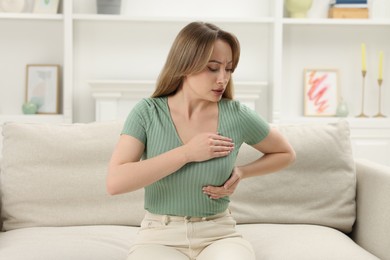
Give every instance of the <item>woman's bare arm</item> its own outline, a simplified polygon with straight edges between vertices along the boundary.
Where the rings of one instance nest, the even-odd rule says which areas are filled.
[[[277,129],[271,128],[269,133],[265,139],[252,146],[256,149],[264,154],[262,157],[246,165],[235,167],[230,178],[226,182],[223,186],[218,187],[214,186],[208,186],[203,188],[203,192],[211,198],[214,199],[218,199],[223,197],[232,195],[241,180],[245,178],[263,175],[283,169],[292,163],[295,159],[295,152],[283,135],[281,135]]]
[[[143,143],[134,137],[127,135],[121,135],[112,155],[109,166],[106,184],[108,193],[114,195],[133,191],[149,185],[171,174],[190,162],[197,161],[203,161],[218,157],[226,156],[232,151],[234,147],[231,139],[212,133],[205,133],[197,135],[186,144],[149,159],[145,160],[140,160],[145,148]]]
[[[286,167],[292,163],[295,159],[295,152],[289,143],[283,135],[275,128],[271,128],[270,132],[266,138],[257,144],[253,145],[253,147],[264,154],[262,157],[255,161],[246,165],[238,167],[242,174],[242,178],[245,178],[262,175],[274,172],[282,169]]]

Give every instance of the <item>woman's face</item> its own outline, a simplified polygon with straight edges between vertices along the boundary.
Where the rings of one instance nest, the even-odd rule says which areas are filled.
[[[188,75],[184,80],[183,89],[189,93],[195,98],[216,102],[220,100],[222,96],[231,77],[232,70],[233,66],[232,55],[232,51],[230,45],[224,41],[220,40],[217,40],[214,45],[214,48],[210,59],[206,67],[202,72],[195,74]]]

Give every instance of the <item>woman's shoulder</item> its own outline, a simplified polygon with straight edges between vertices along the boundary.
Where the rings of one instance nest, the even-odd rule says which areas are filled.
[[[240,111],[246,105],[243,105],[240,101],[232,99],[221,99],[220,101],[220,105],[222,108],[222,109],[234,111]]]
[[[220,104],[221,110],[226,112],[232,115],[237,115],[240,117],[244,118],[261,117],[261,115],[256,112],[253,108],[237,100],[221,99]]]
[[[146,98],[142,98],[138,103],[144,106],[149,106],[153,107],[154,106],[159,105],[165,102],[166,97],[150,97]]]
[[[144,98],[139,101],[135,106],[134,109],[145,111],[153,111],[157,109],[163,109],[166,103],[165,98],[166,97],[151,98],[151,97],[149,98]]]

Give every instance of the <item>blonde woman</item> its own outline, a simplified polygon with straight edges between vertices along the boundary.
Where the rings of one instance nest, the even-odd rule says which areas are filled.
[[[235,221],[229,212],[229,197],[242,179],[271,173],[287,166],[294,160],[294,151],[286,140],[256,113],[233,99],[233,82],[231,76],[239,62],[240,46],[236,37],[212,24],[199,22],[193,22],[184,27],[175,39],[156,85],[156,89],[152,97],[141,100],[128,116],[118,143],[111,158],[107,180],[107,189],[110,194],[120,194],[145,188],[145,204],[146,214],[141,226],[136,242],[131,248],[128,259],[141,260],[186,260],[190,259],[205,260],[254,260],[255,256],[250,243],[244,239],[235,229]],[[263,157],[245,166],[234,167],[238,150],[243,142],[247,143],[263,153]]]

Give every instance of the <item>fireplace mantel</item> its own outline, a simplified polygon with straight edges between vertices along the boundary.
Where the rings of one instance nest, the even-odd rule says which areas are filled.
[[[124,120],[133,107],[143,98],[148,97],[152,94],[155,86],[155,81],[147,80],[132,81],[122,80],[96,80],[88,82],[91,88],[92,97],[95,99],[95,121],[101,121]],[[235,98],[246,105],[260,113],[264,113],[264,106],[266,99],[265,93],[268,85],[266,82],[235,82]]]

